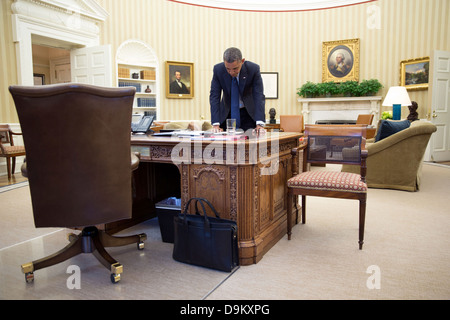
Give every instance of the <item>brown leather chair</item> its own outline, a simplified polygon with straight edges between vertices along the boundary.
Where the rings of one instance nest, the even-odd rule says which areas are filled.
[[[14,144],[13,135],[20,135],[23,133],[17,133],[12,131],[9,125],[5,124],[0,124],[0,157],[5,157],[7,162],[7,170],[8,180],[11,180],[13,173],[14,175],[16,162],[16,157],[25,155],[25,150],[24,146],[18,146]]]
[[[296,199],[295,204],[297,204],[297,196],[302,195],[302,223],[305,224],[306,220],[306,196],[313,196],[352,199],[359,201],[359,250],[363,246],[367,191],[367,184],[365,183],[367,150],[365,148],[365,138],[366,126],[344,125],[306,125],[305,130],[306,144],[306,148],[303,153],[304,157],[303,164],[303,172],[289,179],[287,183],[288,191],[287,230],[288,238],[290,241],[292,226],[293,196]],[[326,170],[320,170],[306,171],[306,163],[357,164],[360,168],[360,173],[346,173],[338,171]],[[333,141],[341,139],[346,141],[345,146],[340,145],[333,145]],[[330,214],[338,214],[335,212],[330,212]]]
[[[145,234],[122,237],[114,237],[95,227],[111,222],[131,218],[132,212],[132,166],[137,166],[130,152],[131,118],[133,101],[135,92],[135,88],[108,88],[78,84],[59,84],[55,85],[28,87],[13,86],[9,88],[14,100],[21,125],[25,146],[27,150],[25,171],[28,177],[35,223],[36,227],[50,227],[83,228],[79,235],[70,235],[68,245],[54,255],[22,265],[22,269],[28,282],[33,281],[35,271],[64,261],[81,253],[93,253],[100,262],[110,270],[112,283],[119,282],[123,267],[107,253],[104,247],[119,246],[136,243],[139,249],[143,249],[143,242],[146,238]]]
[[[303,133],[304,129],[304,124],[303,115],[280,115],[280,131],[287,132],[299,132]]]

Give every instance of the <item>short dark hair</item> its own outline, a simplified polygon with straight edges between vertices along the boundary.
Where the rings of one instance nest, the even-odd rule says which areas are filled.
[[[223,55],[223,60],[226,62],[231,63],[235,61],[241,61],[242,59],[242,55],[241,51],[237,48],[233,47],[229,47],[231,48],[226,49]]]

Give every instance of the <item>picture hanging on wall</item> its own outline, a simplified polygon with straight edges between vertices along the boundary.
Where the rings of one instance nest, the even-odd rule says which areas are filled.
[[[38,74],[34,73],[33,76],[34,81],[34,85],[45,85],[45,75],[43,74]]]
[[[428,89],[429,79],[429,70],[430,58],[428,57],[419,58],[406,60],[401,61],[400,66],[400,86],[405,86],[409,90],[419,90]]]
[[[166,61],[165,67],[166,83],[166,98],[194,98],[194,64],[192,63],[182,62]]]
[[[261,72],[261,76],[263,80],[264,92],[265,98],[268,99],[278,99],[278,72]]]
[[[359,69],[360,59],[359,57],[360,39],[349,39],[345,40],[323,42],[322,51],[322,81],[327,82],[331,81],[336,82],[355,81],[359,81]]]

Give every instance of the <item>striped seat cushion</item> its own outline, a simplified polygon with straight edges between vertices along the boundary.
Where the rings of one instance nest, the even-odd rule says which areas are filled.
[[[288,187],[293,188],[313,189],[327,191],[342,191],[358,193],[367,193],[367,184],[361,181],[361,176],[358,174],[345,172],[316,170],[314,171],[309,171],[301,173],[289,179],[287,183]]]

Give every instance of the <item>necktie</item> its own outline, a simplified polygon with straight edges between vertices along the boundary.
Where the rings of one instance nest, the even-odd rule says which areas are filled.
[[[240,118],[239,97],[239,90],[236,76],[232,78],[231,95],[231,117],[232,119],[236,119],[236,128],[240,128]]]

